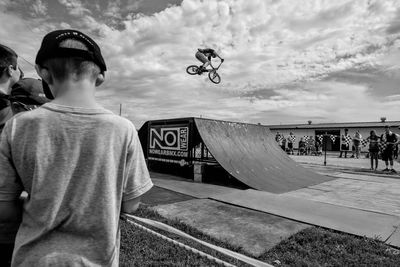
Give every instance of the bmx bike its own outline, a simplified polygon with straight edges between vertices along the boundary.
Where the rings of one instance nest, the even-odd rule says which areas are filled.
[[[199,66],[195,65],[191,65],[186,68],[186,72],[191,75],[200,75],[204,72],[208,72],[208,76],[211,81],[216,84],[219,84],[221,81],[220,75],[217,72],[217,71],[222,64],[223,61],[222,60],[216,69],[213,65],[212,67],[212,63],[210,62],[209,66],[211,66],[211,69],[201,69]]]

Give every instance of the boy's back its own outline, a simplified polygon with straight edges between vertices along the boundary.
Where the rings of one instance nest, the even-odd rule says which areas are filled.
[[[119,236],[118,226],[121,202],[136,198],[151,188],[152,184],[148,174],[137,133],[132,123],[104,109],[71,107],[49,103],[36,110],[18,115],[7,123],[1,139],[1,166],[0,175],[15,176],[14,183],[10,183],[12,179],[3,179],[11,184],[5,186],[9,192],[2,192],[3,198],[6,193],[8,198],[17,197],[22,189],[28,192],[28,197],[23,204],[23,219],[17,235],[12,265],[41,266],[83,265],[118,266]],[[11,158],[13,163],[5,169],[7,156]]]

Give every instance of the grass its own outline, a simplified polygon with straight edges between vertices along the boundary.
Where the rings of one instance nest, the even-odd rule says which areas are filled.
[[[271,262],[279,260],[282,266],[400,266],[400,257],[399,250],[392,248],[379,240],[363,237],[359,237],[317,227],[310,227],[300,232],[281,242],[272,249],[259,257],[260,260]]]
[[[121,225],[122,235],[120,257],[120,266],[218,266],[217,264],[205,258],[173,245],[159,238],[144,231],[132,227],[125,222]]]
[[[380,241],[368,238],[364,238],[316,227],[310,227],[282,241],[276,246],[259,257],[258,260],[281,266],[400,266],[400,257],[399,250],[393,248]],[[135,227],[126,222],[121,221],[121,243],[120,262],[121,266],[220,266],[214,262],[183,249]],[[185,232],[199,239],[247,255],[241,248],[232,246],[206,235],[194,228],[175,220],[169,220],[161,216],[151,209],[142,206],[135,215],[165,223]],[[160,233],[235,265],[242,266],[248,266],[243,263],[227,257],[194,242],[169,233],[155,230]]]
[[[121,221],[120,265],[123,266],[220,266],[216,262],[200,256],[185,249],[176,246],[171,243],[161,239],[134,226],[124,221]],[[165,223],[178,229],[192,236],[202,240],[234,251],[241,252],[241,249],[227,244],[202,233],[196,229],[180,222],[176,220],[169,220],[162,217],[154,211],[143,206],[141,206],[135,215]],[[143,225],[159,233],[211,255],[217,258],[238,266],[249,266],[245,264],[217,252],[195,242],[170,233],[159,230],[150,226]]]

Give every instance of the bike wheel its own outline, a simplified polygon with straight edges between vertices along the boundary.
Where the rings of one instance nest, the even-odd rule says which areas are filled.
[[[214,83],[217,84],[219,84],[221,81],[221,79],[218,73],[214,70],[212,71],[210,71],[208,75],[210,80]]]
[[[187,67],[186,72],[191,75],[195,75],[198,74],[199,67],[196,65],[191,65]]]

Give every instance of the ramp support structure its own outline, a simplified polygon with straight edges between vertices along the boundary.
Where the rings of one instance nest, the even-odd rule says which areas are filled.
[[[194,162],[193,171],[194,177],[194,181],[197,182],[201,183],[203,182],[203,178],[205,166],[205,164],[201,162]]]

